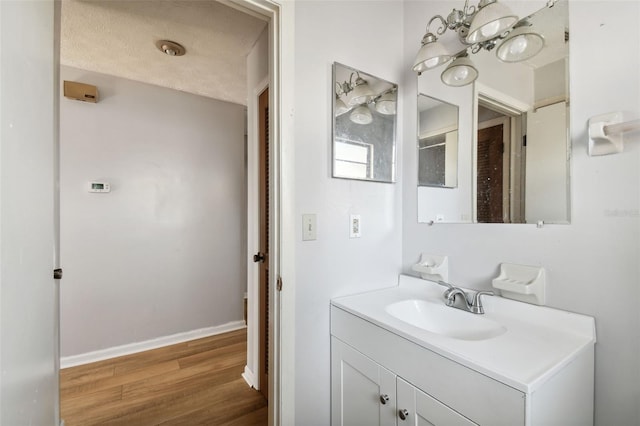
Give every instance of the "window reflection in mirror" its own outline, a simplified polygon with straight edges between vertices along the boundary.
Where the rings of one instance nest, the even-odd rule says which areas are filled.
[[[457,187],[458,179],[458,107],[431,97],[420,94],[418,98],[418,120],[419,130],[418,153],[418,185],[453,188]]]
[[[333,154],[332,173],[333,177],[384,182],[395,182],[395,147],[397,92],[397,85],[363,72],[334,62],[333,71]]]

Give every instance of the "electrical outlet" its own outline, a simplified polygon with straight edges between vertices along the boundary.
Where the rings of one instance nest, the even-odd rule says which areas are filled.
[[[302,240],[304,241],[317,240],[317,227],[316,214],[303,214],[302,217],[303,231]]]
[[[360,215],[352,215],[354,214],[350,215],[350,238],[360,238],[361,236],[361,219]]]

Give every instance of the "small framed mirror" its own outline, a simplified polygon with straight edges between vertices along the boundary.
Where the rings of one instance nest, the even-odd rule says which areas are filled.
[[[397,85],[374,76],[338,63],[333,64],[333,141],[332,177],[392,183],[395,181],[397,106]]]
[[[419,94],[418,99],[418,185],[451,188],[456,188],[458,184],[458,107],[435,98]]]

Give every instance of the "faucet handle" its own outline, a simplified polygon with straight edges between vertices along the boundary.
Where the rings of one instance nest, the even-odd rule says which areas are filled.
[[[484,314],[484,309],[482,303],[481,296],[486,295],[490,295],[492,296],[496,294],[492,291],[477,291],[473,296],[471,306],[471,312],[472,312],[476,314]]]

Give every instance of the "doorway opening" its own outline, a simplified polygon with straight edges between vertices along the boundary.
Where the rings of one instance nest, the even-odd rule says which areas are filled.
[[[476,220],[480,223],[521,223],[524,213],[524,187],[523,182],[526,151],[525,139],[521,131],[526,125],[524,115],[520,111],[497,100],[479,94],[478,98],[476,151],[475,149],[476,180],[475,184],[476,190]]]
[[[278,388],[277,367],[269,368],[273,365],[277,365],[276,340],[278,324],[278,316],[269,314],[277,304],[278,295],[274,286],[268,286],[268,282],[275,282],[278,271],[278,264],[274,262],[265,268],[265,280],[267,284],[259,287],[266,290],[260,306],[265,308],[262,313],[266,317],[259,319],[248,314],[249,328],[260,328],[263,333],[262,339],[264,343],[259,346],[264,358],[259,364],[264,368],[257,368],[254,372],[260,375],[260,380],[254,383],[269,397],[269,413],[270,423],[278,423],[272,419],[278,419],[278,393],[271,390]],[[275,5],[257,0],[231,0],[223,4],[240,10],[252,16],[260,16],[267,22],[269,41],[269,75],[267,82],[277,81],[278,77],[277,73],[279,52],[277,51],[279,44],[273,41],[279,37],[279,8]],[[279,116],[278,109],[278,85],[273,85],[272,99],[267,99],[267,105],[272,104],[271,113],[265,117],[267,127],[266,141],[270,142],[270,148],[266,152],[266,159],[275,156],[274,152],[278,146],[278,127],[267,124],[277,122]],[[266,229],[272,232],[278,217],[278,197],[277,190],[266,191],[267,208],[266,221]],[[273,238],[266,238],[267,249],[265,253],[273,259],[277,259],[278,249],[277,243],[278,235],[273,233]],[[266,161],[266,171],[275,171],[274,162]],[[267,178],[265,188],[273,188],[273,180]],[[174,210],[172,219],[179,220],[178,212]],[[252,289],[248,287],[249,299],[253,298]],[[244,262],[253,264],[253,259],[247,258]],[[242,312],[242,303],[238,307],[241,318]],[[248,191],[252,191],[250,182]],[[172,201],[167,200],[167,207]],[[185,46],[188,51],[190,46]],[[269,127],[272,131],[268,132]]]

